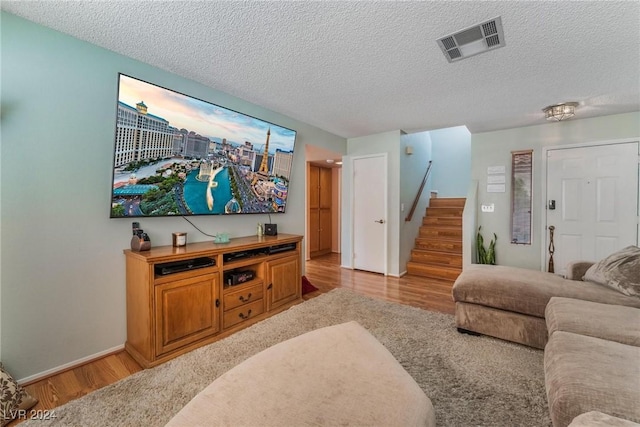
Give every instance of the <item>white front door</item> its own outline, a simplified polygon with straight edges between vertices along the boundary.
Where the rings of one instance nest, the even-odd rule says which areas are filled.
[[[354,158],[353,163],[353,263],[354,268],[374,272],[386,274],[387,250],[387,156],[383,154],[364,157]]]
[[[638,243],[638,142],[612,144],[561,149],[552,149],[547,151],[546,226],[546,249],[550,244],[549,226],[554,226],[554,251],[553,259],[556,273],[564,274],[568,262],[577,260],[596,261],[603,258],[621,248]],[[547,249],[547,263],[548,267],[549,254]]]

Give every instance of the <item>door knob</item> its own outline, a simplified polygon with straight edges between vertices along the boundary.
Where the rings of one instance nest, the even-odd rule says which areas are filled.
[[[374,222],[382,224],[383,224],[386,222],[382,219],[378,220],[374,221]]]

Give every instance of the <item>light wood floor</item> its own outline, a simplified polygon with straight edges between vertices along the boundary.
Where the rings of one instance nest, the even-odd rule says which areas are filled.
[[[455,307],[451,294],[452,280],[427,279],[423,277],[406,275],[401,278],[396,278],[379,274],[340,268],[340,255],[333,253],[306,262],[306,276],[319,291],[304,296],[305,300],[340,287],[350,289],[361,294],[393,302],[419,307],[427,310],[453,314]]]
[[[303,296],[305,301],[337,288],[348,288],[358,293],[377,298],[430,310],[454,314],[454,303],[451,296],[452,281],[437,280],[414,276],[405,276],[401,278],[386,277],[379,274],[340,268],[340,254],[330,254],[306,262],[306,277],[319,290]],[[40,401],[33,410],[49,410],[117,381],[143,369],[124,351],[124,350],[25,386],[28,392]],[[18,424],[15,420],[10,426]]]

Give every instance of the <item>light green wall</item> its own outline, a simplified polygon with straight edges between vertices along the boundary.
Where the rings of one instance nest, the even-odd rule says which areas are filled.
[[[465,197],[470,183],[471,167],[471,135],[466,126],[454,127],[431,131],[429,133],[432,145],[433,168],[431,178],[432,186],[433,190],[437,190],[438,196],[443,198],[452,197]]]
[[[402,134],[400,140],[401,144],[400,151],[400,186],[399,190],[400,198],[400,215],[399,269],[401,273],[406,273],[406,265],[410,258],[424,215],[429,204],[430,192],[432,188],[432,176],[427,182],[418,202],[411,221],[405,221],[420,187],[428,166],[429,161],[432,160],[432,141],[429,132]],[[409,145],[414,153],[407,156],[406,149]],[[404,210],[401,209],[404,204]]]
[[[0,222],[2,232],[1,251],[1,360],[17,378],[23,379],[122,345],[126,338],[124,249],[130,245],[131,220],[109,219],[112,164],[118,73],[123,73],[297,130],[297,139],[287,213],[273,217],[282,233],[304,234],[305,212],[305,145],[309,143],[340,153],[346,152],[346,139],[153,67],[2,12],[1,19],[2,86],[1,91],[1,198]],[[256,221],[266,222],[267,216],[254,215],[231,217],[194,217],[193,222],[207,233],[229,232],[232,237],[254,234]],[[190,242],[209,240],[180,218],[150,218],[139,221],[154,245],[170,245],[172,231],[187,231]]]
[[[541,230],[544,212],[544,206],[542,202],[542,152],[545,147],[600,141],[606,141],[640,137],[640,112],[622,114],[586,119],[573,120],[505,130],[475,134],[471,136],[471,150],[472,156],[471,179],[479,181],[478,196],[478,212],[480,205],[495,203],[495,213],[478,213],[478,225],[482,226],[485,238],[490,237],[494,231],[498,237],[496,248],[498,264],[516,266],[534,269],[542,269],[542,255]],[[533,182],[532,245],[510,245],[510,187],[511,151],[533,149],[534,153]],[[487,171],[488,166],[506,166],[506,193],[486,193]]]

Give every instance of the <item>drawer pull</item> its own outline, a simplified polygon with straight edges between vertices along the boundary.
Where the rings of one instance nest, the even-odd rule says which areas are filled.
[[[247,315],[243,314],[244,313],[239,313],[239,317],[242,319],[248,319],[250,316],[252,311],[253,310],[249,309]]]
[[[252,296],[252,293],[249,293],[246,298],[242,295],[239,296],[239,300],[242,302],[249,302]]]

